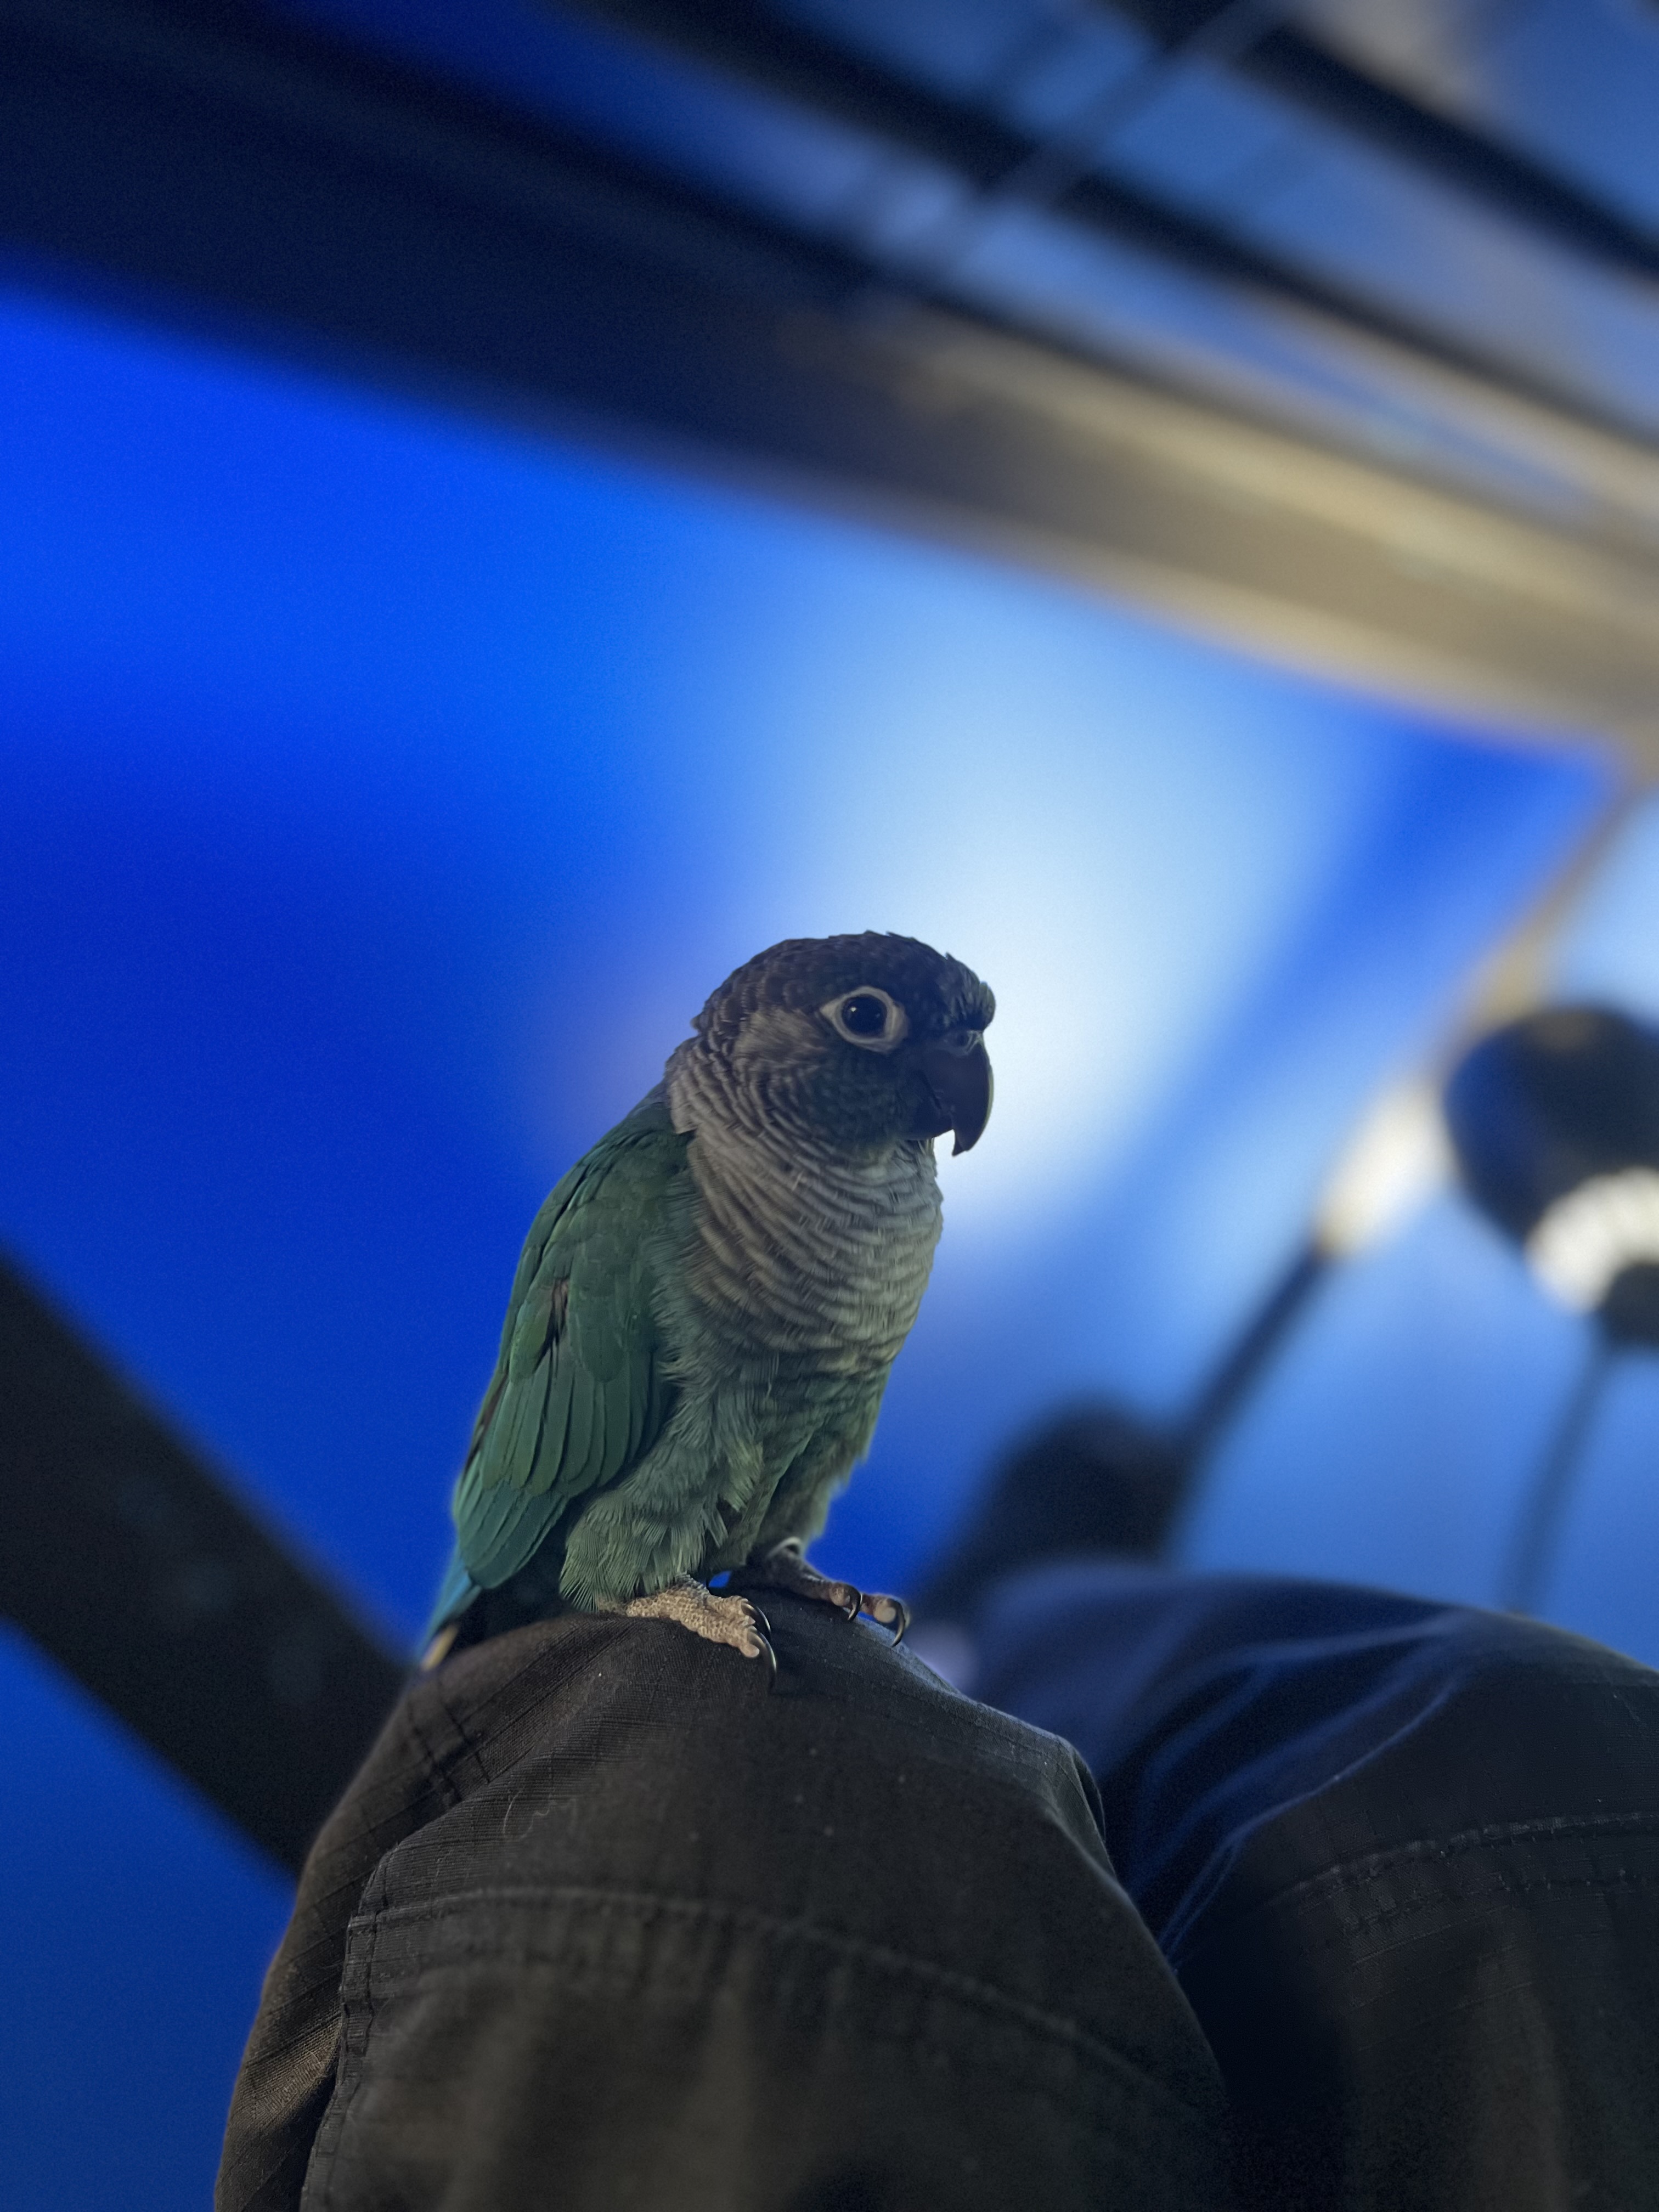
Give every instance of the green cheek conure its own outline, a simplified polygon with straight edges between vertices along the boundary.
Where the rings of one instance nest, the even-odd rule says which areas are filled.
[[[868,1446],[889,1370],[917,1315],[941,1225],[933,1140],[951,1129],[958,1152],[977,1142],[990,1112],[993,1078],[981,1036],[995,1010],[991,991],[963,964],[910,938],[871,933],[780,943],[738,969],[711,997],[650,1095],[565,1175],[537,1214],[519,1261],[498,1357],[453,1497],[457,1545],[428,1632],[430,1665],[455,1642],[561,1610],[619,1611],[666,1619],[769,1662],[763,1618],[742,1595],[711,1593],[708,1579],[726,1571],[818,1597],[903,1630],[902,1605],[818,1577],[802,1556],[837,1489]]]

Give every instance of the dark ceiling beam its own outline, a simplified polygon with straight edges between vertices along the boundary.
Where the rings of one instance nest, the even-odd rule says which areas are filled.
[[[964,317],[872,297],[866,268],[629,171],[508,110],[341,47],[269,29],[254,15],[98,0],[0,0],[0,239],[44,280],[106,287],[147,311],[543,425],[600,437],[1078,574],[1299,665],[1522,725],[1619,731],[1659,763],[1659,635],[1650,619],[1656,565],[1641,549],[1586,542],[1259,426]]]
[[[731,76],[862,130],[915,157],[939,161],[988,196],[1017,186],[1038,144],[980,106],[949,99],[879,67],[828,38],[782,20],[762,0],[568,0],[574,10],[617,24],[706,62]],[[1462,342],[1358,287],[1322,278],[1211,220],[1189,213],[1139,187],[1097,170],[1075,177],[1053,203],[1068,221],[1178,264],[1202,278],[1242,286],[1269,300],[1291,304],[1616,437],[1640,434],[1579,392],[1534,374],[1510,356]],[[1511,217],[1553,208],[1553,234],[1560,234],[1570,193],[1525,164],[1374,84],[1298,34],[1274,31],[1245,49],[1237,65],[1251,70],[1263,53],[1278,58],[1261,67],[1279,89],[1408,155],[1412,153],[1455,184],[1459,149],[1468,162],[1468,185],[1490,201],[1498,196],[1500,172],[1513,186],[1501,204]],[[1596,258],[1610,258],[1611,213],[1596,230],[1595,204],[1583,200],[1578,212],[1578,243],[1597,238]],[[1659,269],[1659,252],[1631,231],[1615,258],[1646,276]],[[925,259],[912,271],[896,264],[879,273],[924,297],[949,286],[929,284]],[[1135,10],[1164,36],[1156,17],[1200,13],[1149,6]]]
[[[11,1267],[0,1261],[0,1610],[283,1868],[297,1871],[307,1846],[394,1704],[408,1670],[352,1617],[339,1598],[300,1565]]]
[[[1273,24],[1265,10],[1259,32],[1243,23],[1225,56],[1231,64],[1303,107],[1518,222],[1594,258],[1647,276],[1659,272],[1659,238],[1568,178],[1502,141],[1430,107],[1355,66],[1315,35],[1292,24]],[[984,110],[928,94],[835,40],[786,19],[766,0],[578,0],[617,20],[664,35],[724,66],[764,80],[771,90],[842,114],[945,161],[982,186],[992,186],[1030,155],[1030,142],[1008,131]],[[1237,0],[1116,0],[1173,57],[1236,9]],[[1264,258],[1249,262],[1274,282],[1301,283]],[[1122,204],[1129,221],[1156,204],[1130,193]],[[1185,225],[1176,216],[1172,237],[1203,240],[1204,227]]]

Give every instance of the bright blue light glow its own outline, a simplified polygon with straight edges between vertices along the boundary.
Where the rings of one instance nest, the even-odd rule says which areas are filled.
[[[908,1574],[991,1441],[1054,1390],[1108,1382],[1157,1402],[1178,1398],[1300,1222],[1313,1184],[1371,1085],[1420,1037],[1456,974],[1560,848],[1595,788],[1585,767],[1443,743],[1397,716],[1210,652],[1033,580],[17,302],[5,318],[13,560],[0,610],[8,736],[5,1018],[14,1060],[4,1231],[155,1389],[394,1620],[413,1625],[442,1544],[442,1497],[484,1371],[518,1235],[544,1185],[647,1086],[712,982],[777,935],[866,925],[914,929],[971,959],[999,988],[999,1115],[985,1145],[947,1171],[951,1224],[927,1318],[897,1382],[876,1461],[837,1520],[864,1557]]]
[[[446,1543],[445,1504],[525,1225],[553,1177],[650,1084],[705,993],[737,962],[779,935],[871,926],[914,930],[971,960],[997,988],[998,1114],[975,1154],[947,1166],[947,1231],[934,1286],[895,1381],[872,1462],[837,1511],[825,1556],[878,1585],[911,1583],[994,1448],[1060,1394],[1111,1387],[1154,1408],[1177,1406],[1301,1232],[1316,1183],[1367,1096],[1431,1036],[1463,969],[1564,852],[1601,792],[1593,764],[1450,742],[1410,717],[1277,675],[1025,575],[16,297],[0,318],[0,1237],[289,1531],[404,1633],[419,1622]],[[1374,1455],[1299,1563],[1438,1576],[1445,1561],[1376,1503],[1392,1462]],[[127,1792],[113,1762],[40,1771],[42,1834],[95,1799],[158,1860],[181,1816],[169,1795]],[[222,2081],[235,2056],[218,2015],[198,2014],[158,1931],[150,2029],[181,2079]],[[1319,1493],[1333,1431],[1291,1409],[1236,1480],[1290,1536],[1283,1500]],[[29,2125],[69,2124],[114,2050],[66,2063]],[[1500,1438],[1458,1511],[1486,1528],[1521,1468]],[[270,1933],[264,1892],[225,1908],[256,1951]],[[155,2093],[156,2141],[203,2120]]]
[[[1291,1356],[1279,1365],[1225,1442],[1187,1538],[1189,1562],[1320,1575],[1492,1604],[1498,1597],[1518,1484],[1531,1479],[1585,1352],[1585,1324],[1540,1294],[1517,1250],[1451,1193],[1427,1207],[1396,1239],[1334,1277],[1321,1291]]]
[[[148,392],[137,363],[91,399],[47,359],[17,362],[38,394],[21,471],[40,488],[10,587],[17,720],[56,732],[35,754],[58,787],[79,771],[150,812],[233,874],[280,853],[309,872],[313,972],[329,934],[419,933],[420,1003],[409,1007],[405,945],[349,1018],[380,1030],[410,1018],[421,1060],[444,1024],[462,1111],[496,1110],[509,1148],[568,1137],[572,1110],[610,1114],[645,1080],[717,972],[771,934],[877,915],[955,942],[1001,984],[1000,1144],[962,1184],[960,1204],[1060,1181],[1070,1148],[1097,1152],[1160,1095],[1188,1042],[1293,927],[1310,874],[1336,866],[1371,787],[1395,773],[1395,739],[1358,717],[1334,734],[1328,704],[1008,578],[726,502],[272,384],[255,391],[160,351]],[[1096,1004],[1079,1019],[1064,989],[1069,959],[1105,960]],[[655,924],[681,896],[701,926],[665,949]],[[641,936],[615,975],[593,972],[633,914]],[[521,1082],[526,1018],[547,1055],[533,1098]],[[569,994],[591,990],[572,1051]]]

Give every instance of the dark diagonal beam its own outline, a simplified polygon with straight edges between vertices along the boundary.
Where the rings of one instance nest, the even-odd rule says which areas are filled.
[[[301,1567],[13,1269],[0,1261],[0,1610],[283,1866],[297,1871],[309,1843],[395,1700],[406,1669],[350,1616],[337,1596]]]

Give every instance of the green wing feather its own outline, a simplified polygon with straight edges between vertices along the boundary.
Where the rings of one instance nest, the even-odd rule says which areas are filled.
[[[676,1210],[689,1204],[684,1138],[676,1133],[659,1094],[654,1094],[586,1155],[556,1186],[536,1217],[520,1261],[497,1361],[453,1501],[459,1561],[474,1586],[495,1588],[525,1567],[555,1527],[585,1495],[614,1481],[651,1448],[665,1418],[672,1392],[664,1376],[653,1303],[653,1274],[673,1249]]]

